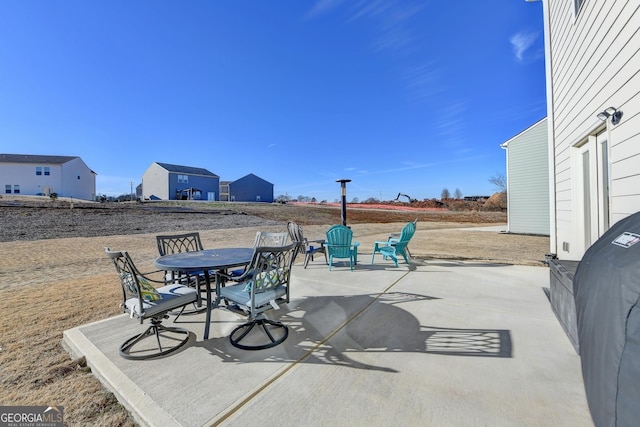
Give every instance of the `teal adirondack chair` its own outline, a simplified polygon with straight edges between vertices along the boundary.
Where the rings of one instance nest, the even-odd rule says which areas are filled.
[[[329,268],[331,272],[334,258],[340,258],[344,259],[348,258],[350,263],[350,268],[353,272],[353,266],[357,264],[357,253],[359,242],[352,242],[353,234],[352,230],[343,225],[333,225],[326,233],[326,240],[325,245],[326,251],[329,261]]]
[[[405,225],[401,231],[399,239],[395,240],[395,239],[388,241],[378,241],[374,242],[374,249],[372,255],[372,263],[373,265],[376,252],[382,254],[385,259],[388,257],[392,258],[396,267],[398,266],[398,256],[402,255],[406,263],[409,264],[409,259],[407,245],[415,233],[416,225],[413,221]]]
[[[389,235],[388,241],[393,243],[397,242],[400,238],[401,233],[399,232],[394,232]],[[408,245],[405,248],[405,252],[408,258],[410,259],[412,258]],[[413,224],[417,226],[418,219],[417,216],[415,220],[414,218]]]

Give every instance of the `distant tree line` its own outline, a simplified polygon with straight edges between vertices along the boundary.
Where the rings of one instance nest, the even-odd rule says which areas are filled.
[[[415,202],[422,203],[427,202],[434,206],[447,207],[445,204],[453,206],[462,206],[462,203],[454,204],[448,203],[455,201],[476,202],[483,202],[493,197],[486,195],[476,195],[465,197],[459,187],[454,189],[453,196],[446,186],[442,191],[439,199],[425,199],[421,202],[408,196],[410,202]],[[496,175],[490,177],[488,180],[496,189],[501,195],[498,202],[492,202],[502,209],[506,209],[506,204],[507,182],[504,174],[497,173]],[[280,195],[276,197],[276,202],[285,203],[292,201],[307,203],[319,203],[315,197],[300,195],[295,198],[285,195]],[[398,198],[392,201],[383,201],[375,197],[370,197],[361,202],[357,197],[353,197],[349,203],[357,203],[372,204],[392,202],[398,202]],[[333,203],[341,203],[341,199],[335,199]],[[327,203],[326,199],[319,202],[320,203]]]
[[[101,194],[96,196],[95,200],[101,203],[110,202],[122,202],[131,201],[135,200],[138,201],[140,200],[133,196],[135,195],[129,194],[122,194],[118,196],[108,196],[104,194]]]

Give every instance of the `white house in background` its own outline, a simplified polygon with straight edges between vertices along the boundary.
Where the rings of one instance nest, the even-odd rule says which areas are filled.
[[[67,197],[86,200],[95,200],[96,192],[96,173],[89,168],[80,157],[74,156],[0,154],[0,183],[4,188],[3,194],[38,195],[49,195],[55,192],[58,197]]]
[[[561,260],[579,261],[589,246],[593,243],[614,223],[640,210],[640,30],[640,5],[639,1],[544,0],[548,116],[551,199],[550,250]]]
[[[157,162],[154,162],[145,172],[142,177],[142,189],[143,199],[148,200],[177,200],[181,199],[194,200],[209,200],[214,201],[218,200],[219,182],[219,176],[203,168],[177,165]]]
[[[549,235],[550,231],[549,190],[548,128],[547,119],[543,118],[532,126],[500,145],[506,150],[508,221],[508,232],[515,233]]]

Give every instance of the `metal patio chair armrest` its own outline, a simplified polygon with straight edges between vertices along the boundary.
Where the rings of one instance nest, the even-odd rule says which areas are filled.
[[[119,352],[121,356],[127,359],[147,359],[166,355],[175,351],[188,343],[191,332],[183,328],[169,327],[162,324],[163,320],[169,317],[169,312],[179,309],[197,302],[200,297],[199,291],[164,278],[160,280],[140,272],[135,265],[127,251],[112,251],[107,247],[105,252],[115,267],[119,280],[122,293],[122,301],[120,305],[123,310],[142,324],[146,321],[150,323],[145,331],[126,340],[120,347]],[[155,337],[158,346],[137,346],[150,337]],[[165,285],[157,287],[154,284]]]
[[[250,264],[248,268],[253,273],[243,275],[245,279],[235,284],[221,288],[219,297],[227,301],[230,307],[240,307],[249,318],[247,322],[235,328],[228,337],[232,345],[241,349],[252,350],[266,349],[282,343],[288,337],[288,327],[280,322],[266,318],[263,313],[269,310],[278,310],[280,304],[288,304],[290,299],[290,292],[289,288],[291,267],[298,250],[299,242],[294,242],[286,246],[256,247]],[[256,335],[249,332],[263,330],[263,338],[259,340]]]

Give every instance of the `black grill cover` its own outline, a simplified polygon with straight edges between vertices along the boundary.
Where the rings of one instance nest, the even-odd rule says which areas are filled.
[[[587,250],[577,268],[573,283],[577,317],[577,325],[583,377],[590,411],[596,426],[640,426],[640,212],[618,222]]]

